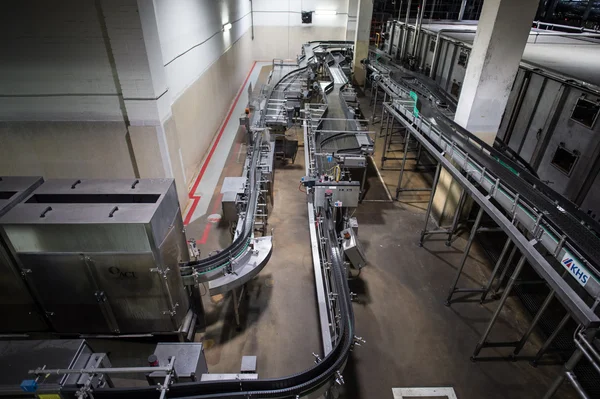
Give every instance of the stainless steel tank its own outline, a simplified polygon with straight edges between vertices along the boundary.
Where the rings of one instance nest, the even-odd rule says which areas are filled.
[[[113,334],[132,334],[181,332],[184,320],[189,324],[189,300],[178,270],[178,263],[189,258],[174,179],[80,180],[47,180],[26,199],[0,218],[0,230],[35,296],[43,308],[55,331],[60,333]]]
[[[4,240],[0,236],[0,321],[0,334],[21,333],[33,331],[43,331],[48,328],[43,316],[36,305]],[[6,213],[26,197],[44,181],[41,177],[14,177],[0,177],[0,217]]]

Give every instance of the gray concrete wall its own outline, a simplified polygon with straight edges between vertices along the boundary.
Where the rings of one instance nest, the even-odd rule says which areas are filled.
[[[26,121],[22,122],[0,122],[0,175],[42,175],[49,178],[124,178],[135,177],[133,160],[130,154],[127,128],[123,122],[89,122]]]

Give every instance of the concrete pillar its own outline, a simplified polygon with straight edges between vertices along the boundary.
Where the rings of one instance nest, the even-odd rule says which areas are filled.
[[[496,136],[521,59],[538,5],[538,0],[485,0],[479,21],[476,35],[468,63],[462,90],[460,96],[455,117],[456,122],[492,146]],[[451,220],[460,196],[460,188],[452,179],[448,173],[442,173],[434,201],[434,215],[441,226]]]
[[[523,53],[538,5],[538,0],[485,0],[476,34],[472,51],[470,55],[455,117],[455,121],[490,144],[494,142]]]
[[[132,155],[137,165],[140,177],[174,177],[163,123],[171,114],[171,100],[168,89],[159,38],[153,1],[122,0],[118,2],[103,0],[101,7],[110,44],[111,55],[122,96],[122,107],[127,120],[132,146]]]
[[[354,79],[359,86],[364,86],[366,78],[366,70],[360,61],[368,57],[368,50],[370,42],[370,33],[373,8],[373,0],[358,0],[357,26],[355,36],[354,58],[353,63]]]

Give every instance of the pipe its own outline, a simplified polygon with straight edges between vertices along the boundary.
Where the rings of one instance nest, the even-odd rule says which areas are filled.
[[[253,0],[250,0],[250,7],[251,25],[251,39],[254,40],[254,30],[253,9]]]
[[[464,33],[475,33],[476,31],[474,30],[446,28],[447,29],[440,29],[437,34],[436,43],[433,56],[432,61],[430,72],[430,77],[434,79],[437,68],[437,65],[441,40],[441,35],[443,32]]]
[[[457,20],[459,21],[463,20],[466,7],[467,3],[467,0],[462,0],[461,7],[458,16]]]
[[[567,29],[583,32],[600,33],[600,30],[597,30],[580,27],[576,27],[567,25],[563,25],[559,24],[549,23],[541,21],[533,21],[534,26],[539,29],[541,25],[542,26],[546,26],[546,30],[548,30],[548,27],[553,28],[555,27]]]
[[[394,38],[396,30],[396,25],[395,21],[392,21],[391,24],[391,32],[389,32],[389,37],[387,41],[388,43],[388,52],[387,50],[388,55],[391,55],[392,54],[392,50]]]
[[[415,35],[413,39],[413,46],[412,57],[416,56],[417,52],[417,46],[420,34],[421,27],[425,9],[427,2],[426,0],[422,0],[421,6],[420,9],[420,18],[419,15],[415,25]]]
[[[110,368],[99,368],[67,369],[48,369],[40,368],[33,370],[29,370],[28,374],[42,375],[51,374],[56,374],[60,375],[65,374],[102,374],[135,373],[151,373],[157,371],[161,371],[168,372],[172,370],[172,361],[169,366],[159,367],[132,367]],[[174,360],[174,357],[170,358]]]
[[[432,5],[431,12],[429,20],[429,24],[433,23],[432,22],[433,16],[435,11],[437,0],[434,0]]]
[[[401,53],[400,55],[400,59],[403,59],[406,53],[406,47],[408,40],[408,27],[410,12],[411,10],[412,0],[408,0],[407,10],[403,32]]]

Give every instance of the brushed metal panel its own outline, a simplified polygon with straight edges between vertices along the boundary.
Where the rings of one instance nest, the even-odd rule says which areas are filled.
[[[175,331],[170,315],[163,312],[170,310],[163,285],[162,278],[158,273],[150,271],[156,266],[153,254],[150,252],[142,254],[88,254],[89,260],[94,270],[94,276],[100,289],[104,292],[112,310],[121,334],[139,333],[159,331]]]
[[[0,332],[7,333],[13,333],[33,331],[43,331],[48,328],[20,274],[19,269],[4,242],[4,237],[0,234],[0,320],[4,320],[0,325]],[[5,214],[38,187],[43,183],[43,177],[22,177],[10,176],[8,177],[0,177],[0,216]]]
[[[44,331],[48,328],[33,299],[24,281],[6,250],[0,241],[0,321],[0,332],[7,333],[12,333],[34,331]]]
[[[160,246],[159,250],[163,266],[170,269],[167,275],[167,283],[174,302],[178,304],[174,318],[179,326],[184,318],[189,307],[189,297],[184,287],[178,265],[181,262],[185,262],[189,261],[189,254],[185,237],[182,218],[179,209],[173,222],[173,226]]]
[[[144,226],[140,224],[80,224],[76,225],[68,224],[41,225],[35,224],[25,224],[23,225],[3,225],[5,232],[15,251],[19,253],[24,252],[32,253],[59,252],[147,252],[151,250],[147,239]]]
[[[144,179],[98,180],[61,179],[48,181],[32,193],[26,201],[16,206],[0,219],[0,234],[7,238],[7,248],[22,269],[31,269],[27,277],[36,297],[50,317],[54,329],[61,333],[73,332],[94,334],[111,333],[125,334],[171,332],[178,331],[189,308],[188,294],[183,285],[178,270],[178,263],[189,258],[174,179]]]
[[[98,290],[93,280],[87,265],[80,254],[45,254],[18,254],[23,267],[32,270],[27,275],[27,279],[40,303],[49,316],[50,321],[57,332],[73,333],[111,333],[95,294]]]
[[[150,222],[155,244],[157,248],[167,235],[173,224],[174,219],[179,212],[179,204],[174,181],[173,183],[164,194],[164,198],[155,212]]]

